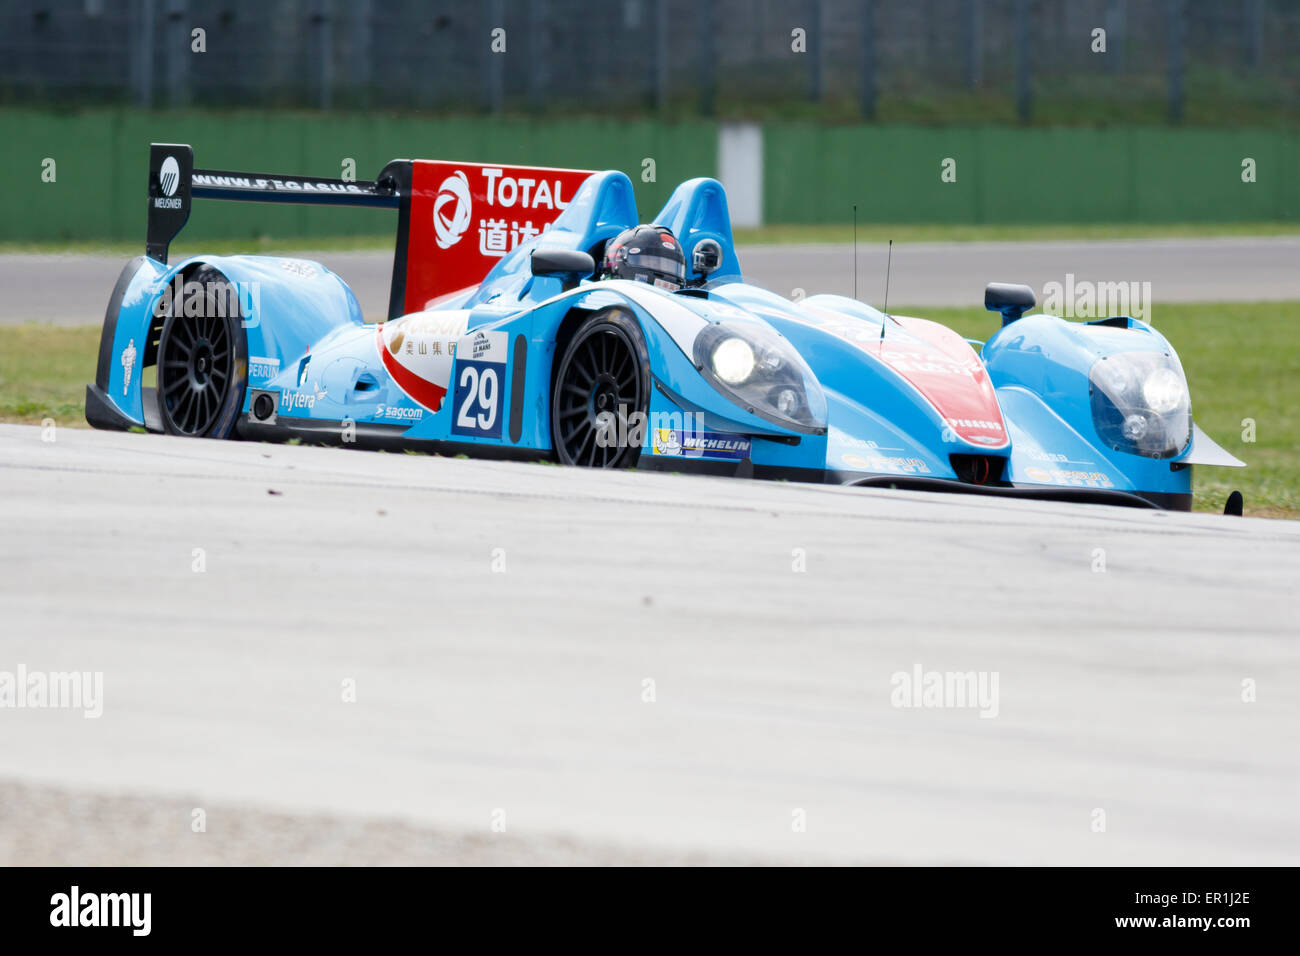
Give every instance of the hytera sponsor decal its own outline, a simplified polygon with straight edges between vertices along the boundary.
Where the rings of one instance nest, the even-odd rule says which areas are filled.
[[[658,428],[653,431],[652,452],[657,455],[713,460],[739,461],[749,457],[751,450],[751,440],[744,436],[695,430]]]
[[[446,249],[459,242],[469,225],[471,218],[471,201],[468,181],[463,171],[457,171],[444,180],[433,203],[432,214],[438,248]]]
[[[14,671],[0,671],[0,708],[29,709],[65,709],[82,710],[84,719],[98,719],[103,713],[103,672],[56,672],[30,671],[21,662]]]
[[[167,156],[161,165],[159,172],[159,185],[164,195],[154,199],[154,208],[167,209],[182,209],[182,198],[175,195],[180,183],[180,171],[178,161],[172,156]]]
[[[377,406],[374,416],[377,419],[411,422],[417,422],[422,419],[423,409],[416,407],[381,405]]]
[[[484,438],[499,438],[501,433],[501,418],[502,394],[505,377],[508,333],[500,331],[487,332],[479,330],[461,339],[457,349],[456,383],[453,407],[455,412],[450,432],[457,435]]]
[[[280,409],[285,412],[305,409],[312,410],[317,400],[325,396],[324,390],[312,389],[308,391],[290,391],[286,390],[281,392]]]
[[[151,893],[83,893],[77,885],[73,885],[68,893],[57,893],[51,896],[50,925],[54,927],[118,927],[131,928],[134,936],[149,936],[151,929]]]
[[[129,342],[128,346],[123,349],[120,359],[124,372],[122,393],[125,397],[128,392],[133,368],[137,358],[137,353],[133,337]]]
[[[897,708],[929,708],[980,709],[979,717],[988,719],[997,717],[999,712],[999,671],[957,672],[924,671],[920,663],[916,663],[911,671],[897,671],[891,677],[891,705]]]
[[[842,454],[843,463],[853,468],[871,472],[914,474],[929,474],[930,470],[924,461],[918,458],[874,455],[863,456],[851,453]]]
[[[1054,281],[1046,283],[1043,288],[1043,313],[1066,318],[1103,318],[1113,316],[1129,316],[1149,321],[1151,310],[1151,282],[1108,282],[1076,281],[1074,273],[1067,273],[1064,283]]]

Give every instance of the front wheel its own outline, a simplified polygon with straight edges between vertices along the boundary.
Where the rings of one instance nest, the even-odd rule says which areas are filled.
[[[222,438],[229,437],[243,403],[247,371],[247,349],[239,300],[235,287],[219,271],[207,266],[198,269],[184,282],[182,295],[173,301],[162,328],[158,349],[157,393],[160,413],[166,433],[186,436]]]
[[[632,467],[639,456],[649,400],[649,360],[641,329],[627,308],[613,307],[596,312],[579,327],[560,359],[553,390],[551,426],[553,445],[561,463],[601,468]]]

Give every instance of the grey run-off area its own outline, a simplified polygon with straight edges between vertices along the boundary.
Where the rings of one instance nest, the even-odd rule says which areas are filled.
[[[1091,241],[897,243],[894,249],[889,301],[897,306],[981,306],[985,284],[991,281],[1026,283],[1036,290],[1041,304],[1044,286],[1051,281],[1064,284],[1069,273],[1079,282],[1151,283],[1152,319],[1158,325],[1161,303],[1212,301],[1270,301],[1300,299],[1300,238],[1296,237]],[[101,323],[110,292],[127,257],[76,255],[14,255],[0,256],[0,323],[38,321],[72,325]],[[750,279],[780,294],[853,293],[853,256],[851,245],[758,245],[740,249],[741,264]],[[382,319],[387,307],[392,263],[391,252],[295,253],[322,262],[342,276],[354,290],[368,319]],[[884,242],[858,247],[858,292],[861,299],[878,307],[882,304],[887,254]]]
[[[38,427],[0,426],[0,669],[103,672],[103,712],[0,708],[0,862],[429,862],[714,860],[1142,864],[1300,864],[1300,631],[1295,620],[1300,524],[1283,521],[504,463],[60,429],[49,443]],[[895,675],[917,669],[997,675],[996,718],[969,707],[897,707]],[[207,833],[190,832],[193,807],[208,808]]]

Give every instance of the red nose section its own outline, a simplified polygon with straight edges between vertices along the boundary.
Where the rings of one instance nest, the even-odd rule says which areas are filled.
[[[962,440],[990,449],[1003,448],[1009,443],[1006,429],[994,389],[984,367],[971,347],[960,335],[937,323],[917,318],[899,317],[895,320],[906,334],[890,341],[890,327],[886,328],[883,343],[875,343],[867,349],[910,383],[937,410],[953,433]]]

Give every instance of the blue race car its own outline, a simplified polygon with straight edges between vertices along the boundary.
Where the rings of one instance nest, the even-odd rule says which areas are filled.
[[[1152,326],[1127,316],[1083,323],[1027,313],[1035,303],[1029,287],[992,283],[984,304],[1002,315],[1002,327],[978,351],[954,331],[926,319],[889,315],[848,297],[821,294],[793,302],[743,280],[723,187],[707,177],[682,183],[648,226],[640,224],[630,180],[621,173],[395,159],[371,183],[194,169],[190,146],[153,144],[150,159],[147,252],[124,267],[107,308],[95,384],[87,387],[86,416],[92,426],[204,437],[304,441],[576,464],[1190,509],[1192,464],[1241,466],[1193,423],[1186,379],[1172,345]],[[314,261],[264,256],[197,256],[169,266],[168,245],[188,219],[192,198],[366,206],[397,210],[399,227],[386,320],[367,323],[354,294],[337,275]]]

